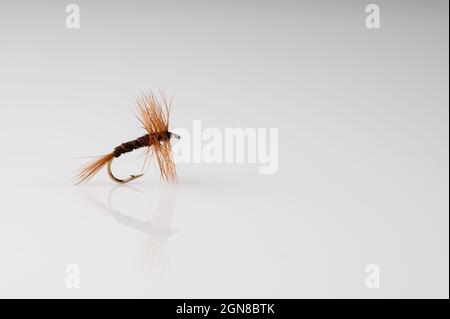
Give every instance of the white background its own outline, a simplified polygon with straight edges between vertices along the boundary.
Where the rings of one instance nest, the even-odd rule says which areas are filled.
[[[448,158],[448,1],[378,1],[381,11],[381,29],[371,31],[365,27],[365,1],[267,1],[263,2],[213,1],[76,1],[81,11],[81,29],[65,28],[65,1],[0,1],[0,146],[1,150],[0,297],[262,297],[267,298],[354,297],[358,298],[427,297],[448,298],[449,267]],[[103,171],[85,186],[74,186],[67,176],[84,161],[75,157],[104,154],[120,143],[144,134],[131,112],[136,95],[159,86],[175,97],[172,126],[192,129],[192,120],[201,120],[204,127],[279,128],[279,171],[273,175],[259,175],[257,164],[178,164],[179,183],[171,186],[161,181],[153,164],[143,178],[128,186],[116,187]],[[117,160],[116,171],[120,177],[140,169],[143,160],[135,153]],[[367,264],[380,266],[380,289],[369,289],[365,285]],[[68,263],[80,266],[80,289],[66,287]]]

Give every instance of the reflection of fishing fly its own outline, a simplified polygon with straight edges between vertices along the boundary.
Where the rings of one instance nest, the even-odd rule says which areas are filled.
[[[112,152],[99,157],[87,164],[78,171],[75,177],[76,184],[86,182],[96,174],[101,168],[107,164],[107,169],[109,177],[114,181],[120,183],[126,183],[142,176],[144,174],[132,175],[125,179],[120,179],[114,176],[111,170],[112,161],[123,154],[130,152],[139,148],[146,147],[147,149],[145,163],[149,154],[157,159],[160,170],[161,177],[166,180],[172,181],[176,181],[176,171],[172,156],[171,139],[179,139],[179,136],[169,131],[169,117],[171,108],[172,100],[168,102],[163,92],[161,92],[161,101],[152,93],[144,95],[137,99],[137,117],[147,134],[128,142],[123,143],[115,148]]]
[[[178,228],[171,227],[176,199],[176,190],[171,184],[159,190],[159,198],[155,205],[151,205],[150,200],[152,194],[146,193],[130,185],[125,185],[117,184],[110,189],[106,200],[101,200],[96,192],[92,192],[86,187],[81,188],[88,197],[92,204],[99,209],[108,213],[120,224],[138,231],[145,235],[142,250],[139,256],[139,262],[146,268],[152,272],[159,270],[163,271],[167,270],[169,259],[169,238],[178,233]],[[114,201],[114,198],[120,202],[120,198],[129,198],[125,191],[130,191],[136,203],[140,197],[145,200],[145,218],[139,217],[137,213],[132,211],[124,212],[118,208],[118,203]]]

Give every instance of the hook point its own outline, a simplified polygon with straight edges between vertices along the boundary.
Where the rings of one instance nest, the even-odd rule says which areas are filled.
[[[118,183],[123,184],[129,182],[138,178],[144,175],[145,174],[129,175],[131,176],[127,178],[122,180],[114,176],[111,169],[111,165],[114,158],[112,158],[108,163],[107,167],[107,171],[110,178],[114,181]]]

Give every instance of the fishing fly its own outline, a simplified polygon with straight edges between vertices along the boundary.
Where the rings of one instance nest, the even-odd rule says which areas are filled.
[[[95,175],[107,164],[107,174],[114,182],[121,183],[126,183],[143,176],[143,174],[131,175],[128,178],[122,179],[117,178],[112,172],[111,166],[114,159],[140,148],[146,148],[146,157],[144,163],[144,167],[148,157],[156,158],[162,179],[174,182],[177,180],[176,170],[172,155],[171,139],[180,139],[179,135],[169,131],[169,118],[171,110],[172,100],[168,101],[162,91],[160,100],[152,93],[143,95],[137,98],[136,116],[147,133],[139,138],[123,143],[118,146],[110,153],[98,157],[85,165],[76,173],[75,178],[76,184],[86,182]]]

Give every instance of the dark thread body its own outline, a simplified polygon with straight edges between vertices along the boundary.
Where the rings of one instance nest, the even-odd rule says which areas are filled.
[[[113,156],[116,157],[116,158],[123,154],[127,153],[139,148],[144,147],[149,147],[150,145],[150,134],[146,134],[134,140],[123,143],[115,148],[114,147]],[[170,139],[171,133],[169,132],[164,132],[159,134],[155,134],[156,137],[158,141],[160,141],[164,139]]]

